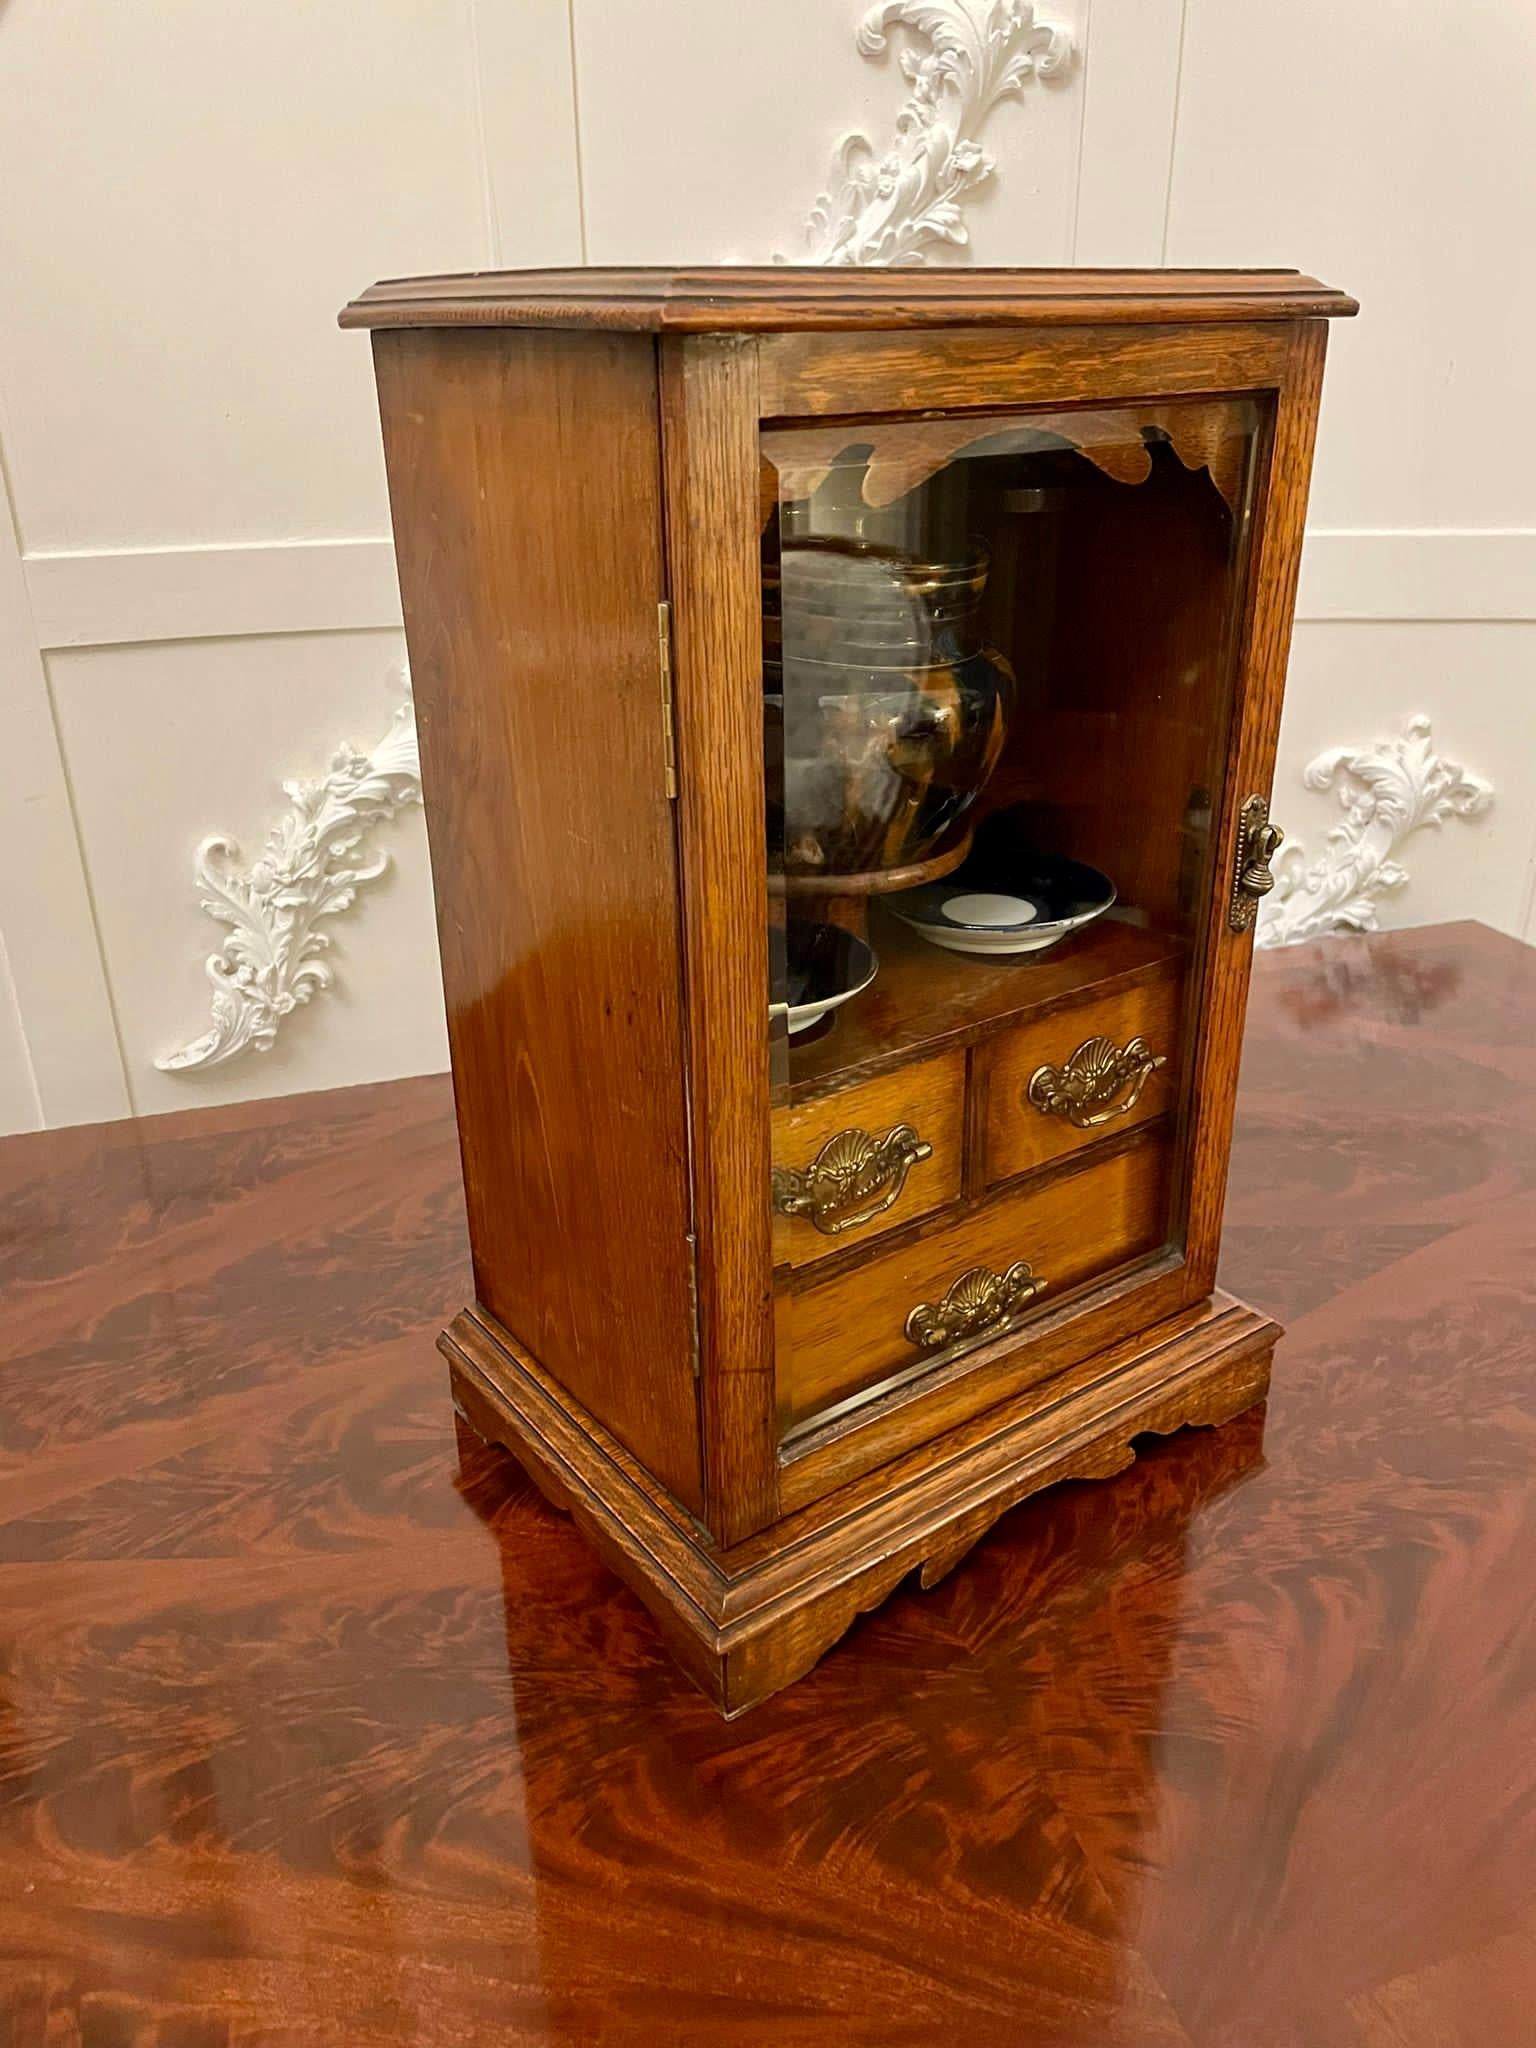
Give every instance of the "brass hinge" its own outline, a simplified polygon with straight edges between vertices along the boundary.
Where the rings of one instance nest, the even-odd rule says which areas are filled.
[[[665,788],[667,797],[674,801],[678,794],[677,762],[674,711],[671,617],[670,602],[663,600],[657,606],[658,654],[661,690]]]

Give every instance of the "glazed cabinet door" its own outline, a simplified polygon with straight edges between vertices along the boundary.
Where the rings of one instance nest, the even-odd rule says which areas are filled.
[[[711,660],[715,703],[684,687],[679,719],[716,728],[710,797],[687,801],[702,760],[684,744],[684,873],[690,904],[701,1231],[729,1218],[736,1301],[706,1296],[705,1394],[751,1424],[717,1485],[738,1491],[749,1449],[781,1509],[1207,1295],[1212,1285],[1251,919],[1267,844],[1249,800],[1267,788],[1296,544],[1272,485],[1279,438],[1297,433],[1300,330],[1283,329],[1272,380],[1225,390],[1207,351],[1183,388],[1169,367],[1105,366],[1100,393],[1052,397],[1052,346],[1031,338],[1001,370],[981,343],[971,381],[956,337],[930,343],[931,390],[916,338],[862,337],[846,390],[826,376],[765,417],[763,389],[792,390],[784,343],[675,344],[664,420],[673,536],[686,499],[712,487],[711,548],[673,548],[674,594],[689,667]],[[1251,828],[1239,874],[1232,835],[1238,819]]]

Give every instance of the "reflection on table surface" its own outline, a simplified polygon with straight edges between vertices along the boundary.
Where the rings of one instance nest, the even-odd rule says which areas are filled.
[[[644,1614],[500,1454],[457,1442],[433,1336],[468,1288],[449,1085],[441,1078],[9,1141],[0,1150],[7,1368],[0,1385],[0,2000],[16,2042],[968,2043],[1504,2043],[1525,2039],[1536,1976],[1536,1628],[1528,1589],[1536,1507],[1531,1279],[1536,1257],[1536,954],[1470,925],[1264,955],[1257,961],[1222,1280],[1287,1324],[1267,1413],[1150,1445],[1119,1479],[1045,1495],[1011,1514],[933,1594],[900,1594],[791,1690],[729,1727],[672,1668]]]

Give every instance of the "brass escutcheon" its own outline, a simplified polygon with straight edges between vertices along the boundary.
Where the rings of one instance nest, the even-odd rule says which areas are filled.
[[[774,1168],[771,1177],[772,1206],[779,1215],[805,1218],[821,1234],[835,1235],[868,1222],[890,1208],[900,1197],[911,1166],[931,1157],[932,1145],[920,1139],[912,1127],[901,1123],[879,1138],[858,1128],[842,1131],[827,1141],[807,1168]]]
[[[909,1342],[924,1350],[941,1350],[996,1330],[1045,1290],[1047,1283],[1024,1261],[1015,1262],[1001,1275],[981,1265],[968,1270],[955,1281],[939,1303],[920,1303],[912,1309],[905,1320],[904,1333]]]
[[[1133,1110],[1153,1072],[1167,1064],[1167,1055],[1153,1053],[1142,1038],[1134,1037],[1121,1049],[1109,1037],[1099,1036],[1082,1042],[1061,1065],[1043,1064],[1030,1076],[1025,1100],[1042,1114],[1062,1117],[1081,1130],[1097,1127]]]

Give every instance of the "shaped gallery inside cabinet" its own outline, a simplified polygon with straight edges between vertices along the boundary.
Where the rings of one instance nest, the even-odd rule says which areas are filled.
[[[1013,1503],[1060,1478],[1112,1474],[1139,1433],[1221,1422],[1264,1396],[1277,1327],[1214,1287],[1254,916],[1279,835],[1267,812],[1327,328],[1353,301],[1294,272],[534,271],[381,283],[343,312],[372,336],[424,773],[476,1292],[444,1337],[456,1405],[475,1433],[508,1446],[652,1611],[677,1657],[729,1714],[803,1675],[859,1614],[915,1570],[930,1585]]]

